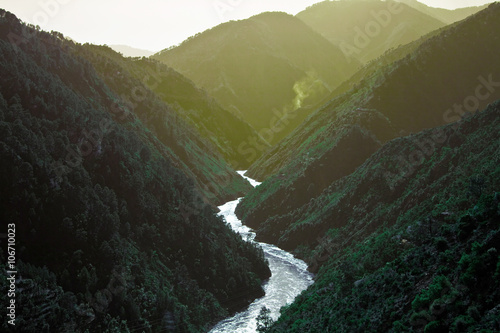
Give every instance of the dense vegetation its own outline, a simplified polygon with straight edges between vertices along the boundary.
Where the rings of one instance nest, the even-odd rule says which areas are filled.
[[[317,198],[286,215],[273,217],[261,225],[258,234],[263,239],[294,251],[311,265],[312,269],[319,270],[315,283],[290,306],[283,309],[281,317],[268,332],[499,332],[500,326],[500,100],[483,111],[458,123],[392,141],[371,157],[352,174],[334,183]]]
[[[417,43],[415,51],[391,64],[380,67],[365,77],[353,88],[344,94],[337,97],[316,112],[289,136],[269,151],[250,168],[250,175],[258,179],[273,175],[248,195],[238,207],[237,212],[244,222],[256,228],[261,221],[276,215],[284,215],[292,209],[302,206],[318,195],[333,182],[351,173],[386,142],[394,138],[455,121],[471,111],[484,108],[487,104],[500,98],[499,80],[500,74],[500,65],[496,60],[500,46],[500,39],[497,32],[500,28],[500,4],[493,5],[465,20],[431,35],[426,41]],[[396,56],[391,52],[388,56],[392,59]],[[405,54],[409,48],[404,47]]]
[[[365,63],[377,58],[388,50],[411,42],[430,32],[445,26],[445,23],[423,12],[406,5],[392,1],[367,0],[363,1],[324,1],[316,4],[297,14],[297,17],[346,53]]]
[[[145,61],[125,59],[109,48],[89,45],[73,48],[73,54],[84,58],[90,62],[104,82],[121,97],[124,109],[135,113],[146,127],[165,145],[174,152],[170,156],[184,172],[194,179],[197,186],[209,202],[220,204],[241,195],[252,187],[240,178],[219,153],[238,159],[235,164],[243,163],[243,157],[237,157],[232,147],[227,144],[227,136],[220,132],[235,133],[229,129],[232,125],[243,134],[251,133],[250,127],[241,124],[233,117],[224,122],[220,120],[221,116],[214,112],[212,116],[200,121],[197,128],[192,120],[218,109],[216,105],[206,110],[209,102],[203,98],[203,92],[189,90],[194,88],[187,79],[182,79],[178,73],[162,75],[163,70],[169,71],[161,67],[154,73]],[[187,98],[199,96],[202,100],[200,104],[193,98],[191,104],[183,103]],[[150,90],[145,81],[157,88],[158,92]],[[165,104],[163,100],[168,100],[171,104]],[[214,139],[214,132],[218,135],[218,139]],[[187,84],[187,90],[181,87]]]
[[[245,20],[226,23],[204,32],[184,42],[177,47],[160,52],[153,57],[165,63],[194,81],[199,86],[207,90],[220,104],[252,125],[262,135],[264,142],[276,143],[294,128],[337,86],[358,68],[359,62],[354,59],[349,59],[337,48],[298,19],[284,13],[264,13]],[[283,118],[283,113],[296,111],[277,124],[277,120]],[[247,151],[251,145],[248,141],[246,146],[242,146],[241,151]],[[257,143],[254,151],[262,151]]]
[[[235,116],[218,105],[214,99],[208,96],[206,92],[198,88],[189,80],[174,70],[159,62],[145,58],[132,59],[123,57],[105,46],[85,45],[85,49],[89,51],[84,53],[86,58],[92,63],[101,74],[106,83],[111,85],[119,83],[121,86],[123,80],[127,75],[132,76],[153,91],[164,102],[183,119],[188,122],[199,135],[210,141],[213,146],[234,168],[245,169],[260,155],[259,151],[252,160],[238,151],[239,144],[252,138],[258,140],[258,135],[250,125]],[[109,64],[115,64],[114,68]]]
[[[270,275],[261,250],[241,240],[215,213],[213,203],[235,197],[246,185],[222,159],[210,143],[197,135],[181,117],[139,81],[126,73],[106,77],[104,68],[119,69],[119,64],[92,52],[92,48],[74,44],[58,33],[48,33],[24,25],[11,13],[1,10],[0,15],[0,181],[2,190],[0,196],[2,231],[11,223],[16,224],[18,287],[16,325],[25,332],[118,332],[141,331],[202,332],[228,314],[246,305],[248,301],[262,294],[261,281]],[[6,271],[1,270],[1,290],[7,290]],[[212,181],[217,183],[218,188],[203,191]],[[136,92],[144,93],[143,98],[130,99]],[[5,252],[0,250],[0,261],[6,262]],[[224,178],[226,182],[211,179],[212,175]],[[2,321],[2,330],[7,330],[7,321]],[[2,293],[2,304],[6,304],[6,293]]]

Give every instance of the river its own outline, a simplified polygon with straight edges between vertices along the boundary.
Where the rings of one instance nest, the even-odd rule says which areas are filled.
[[[275,321],[278,317],[280,308],[285,305],[292,303],[296,296],[313,283],[313,275],[307,271],[307,264],[301,260],[297,259],[291,254],[273,245],[259,242],[259,244],[263,250],[273,276],[263,284],[265,296],[256,300],[245,310],[237,314],[218,323],[210,332],[213,333],[255,333],[257,326],[256,318],[259,314],[262,307],[265,306],[271,311],[271,316]],[[241,199],[229,202],[219,207],[220,213],[235,231],[239,233],[243,239],[254,242],[255,234],[251,229],[243,225],[234,213],[237,205]],[[237,172],[250,182],[254,186],[260,185],[256,181],[244,176],[245,171],[239,171]]]

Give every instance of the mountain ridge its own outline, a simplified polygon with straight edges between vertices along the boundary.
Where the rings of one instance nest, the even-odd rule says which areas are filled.
[[[486,4],[481,6],[473,6],[469,7],[459,8],[453,10],[436,7],[428,6],[415,0],[396,0],[399,2],[404,3],[422,12],[426,13],[447,24],[451,24],[464,19],[469,16],[487,8],[490,4]]]
[[[153,58],[163,62],[192,80],[199,86],[206,89],[223,107],[240,116],[254,127],[263,138],[273,143],[289,133],[290,128],[277,129],[271,121],[276,114],[285,114],[307,105],[315,105],[332,89],[351,74],[356,66],[356,60],[349,64],[341,52],[299,20],[285,13],[264,13],[245,20],[225,23],[190,38],[177,47],[157,53]]]
[[[352,56],[365,63],[377,58],[388,50],[413,41],[428,33],[444,26],[443,22],[427,14],[404,3],[391,1],[379,1],[368,0],[364,1],[325,1],[312,6],[296,15],[300,19],[335,45],[341,48],[344,53]]]
[[[183,119],[189,123],[194,131],[212,143],[215,149],[235,168],[247,168],[253,160],[249,160],[238,151],[239,144],[249,138],[258,138],[258,134],[245,122],[224,109],[211,97],[204,91],[195,86],[193,82],[171,68],[154,60],[146,59],[137,59],[133,60],[122,58],[105,47],[88,45],[93,52],[120,64],[121,68],[114,69],[118,72],[127,72],[153,91]]]
[[[444,30],[424,42],[412,53],[365,78],[348,92],[334,99],[312,115],[286,139],[274,147],[250,168],[249,174],[255,178],[265,181],[242,200],[235,213],[253,228],[271,216],[284,214],[289,210],[302,205],[321,193],[330,183],[352,172],[389,140],[422,130],[454,121],[465,114],[464,101],[474,101],[475,107],[483,108],[490,102],[500,98],[500,91],[486,81],[497,82],[500,70],[493,60],[500,39],[494,33],[497,22],[495,18],[500,14],[500,6],[495,4],[463,21]],[[471,43],[483,49],[482,53],[464,52],[464,48]],[[479,88],[488,98],[475,97]],[[469,71],[462,71],[466,63]],[[425,66],[430,70],[426,71],[419,70]],[[476,111],[467,106],[467,111]],[[448,52],[454,56],[451,61]]]

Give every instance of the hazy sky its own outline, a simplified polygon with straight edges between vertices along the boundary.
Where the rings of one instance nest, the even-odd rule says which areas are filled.
[[[56,30],[80,43],[88,42],[96,44],[122,44],[153,51],[157,51],[179,43],[190,36],[226,21],[246,18],[264,11],[283,11],[294,14],[319,1],[315,0],[0,0],[0,7],[12,12],[22,20],[39,26],[44,30]],[[421,0],[421,2],[434,7],[454,8],[481,5],[492,2],[494,0]]]

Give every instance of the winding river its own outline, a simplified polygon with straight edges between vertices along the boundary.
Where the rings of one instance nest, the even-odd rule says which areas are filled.
[[[307,267],[306,263],[296,258],[291,254],[278,248],[276,246],[264,243],[258,243],[264,251],[266,259],[269,261],[269,265],[272,275],[270,279],[264,283],[265,296],[256,300],[245,310],[237,314],[218,323],[210,332],[215,333],[255,333],[257,326],[256,318],[259,314],[260,310],[264,306],[271,310],[271,315],[274,320],[278,319],[280,307],[292,303],[296,296],[313,283],[313,275],[307,271]],[[241,198],[237,200],[229,202],[219,207],[220,213],[236,232],[240,234],[243,239],[254,242],[255,234],[251,229],[243,225],[234,212]],[[239,171],[238,173],[248,180],[254,186],[258,186],[259,183],[249,178],[244,176],[245,171]]]

